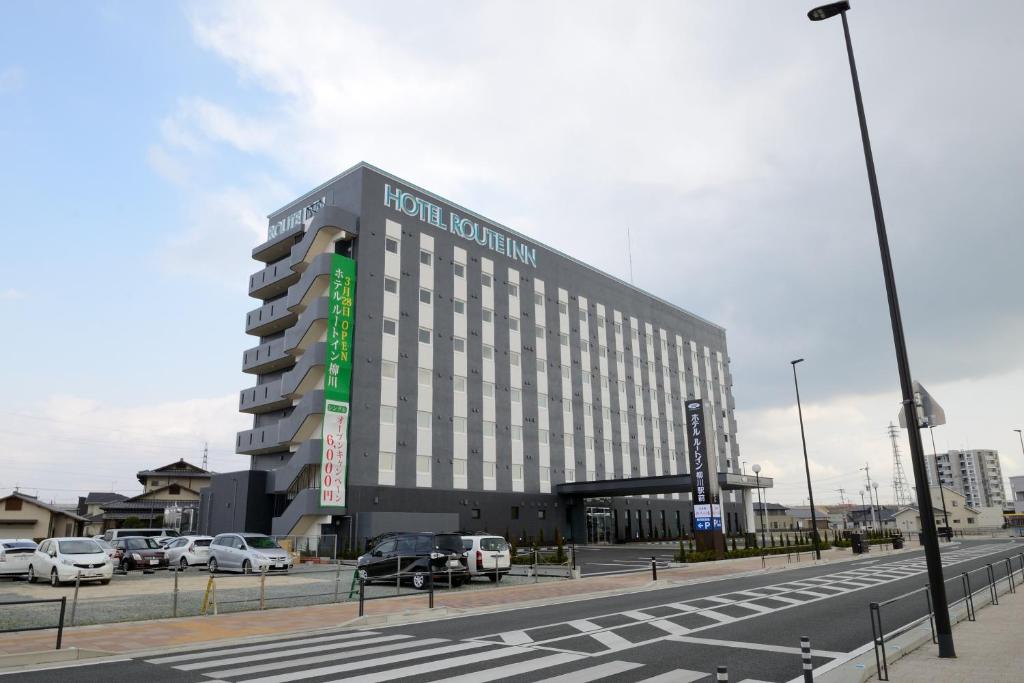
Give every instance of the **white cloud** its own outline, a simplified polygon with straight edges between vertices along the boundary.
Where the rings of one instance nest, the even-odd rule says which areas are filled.
[[[53,395],[40,404],[0,413],[0,430],[5,446],[0,458],[0,468],[4,473],[4,487],[17,485],[30,492],[37,489],[41,497],[69,501],[89,490],[115,490],[128,494],[141,493],[134,473],[181,459],[201,465],[203,444],[209,442],[210,468],[217,472],[248,468],[247,457],[233,455],[236,431],[251,428],[251,417],[237,413],[237,393],[221,397],[193,399],[146,405],[108,405],[74,395]]]
[[[8,288],[0,291],[0,301],[12,301],[25,299],[27,295],[24,291],[13,288]]]

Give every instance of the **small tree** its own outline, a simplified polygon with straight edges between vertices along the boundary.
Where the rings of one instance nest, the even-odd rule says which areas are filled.
[[[685,544],[682,538],[680,538],[679,543],[679,548],[678,561],[685,563],[686,561],[686,549]]]
[[[138,517],[133,515],[126,518],[123,524],[123,528],[135,529],[138,528],[143,528],[144,526],[142,522]]]
[[[545,545],[543,529],[542,527],[538,532],[537,541],[536,539],[535,547],[541,546],[541,547]]]
[[[564,546],[564,541],[557,527],[555,531],[556,555],[556,563],[561,563],[566,562],[566,556]]]
[[[734,553],[737,549],[736,537],[732,535],[731,542],[731,549]]]

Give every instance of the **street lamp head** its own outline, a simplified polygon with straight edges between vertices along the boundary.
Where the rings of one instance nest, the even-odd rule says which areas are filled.
[[[803,357],[798,359],[790,361],[792,365],[795,365],[799,363],[804,361]]]
[[[821,21],[832,17],[849,10],[850,6],[849,1],[845,1],[832,3],[814,8],[808,12],[808,18],[812,21]]]
[[[756,474],[760,472],[762,467],[758,464],[753,464],[752,467],[752,471]]]
[[[877,489],[879,486],[878,482],[872,482],[872,487],[877,490]]]

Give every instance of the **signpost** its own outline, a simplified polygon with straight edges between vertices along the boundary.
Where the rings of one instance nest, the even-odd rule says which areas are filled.
[[[687,431],[689,446],[689,459],[692,488],[695,545],[698,551],[713,551],[716,559],[724,559],[725,541],[722,531],[722,517],[718,486],[717,468],[709,465],[703,403],[702,399],[686,400]]]

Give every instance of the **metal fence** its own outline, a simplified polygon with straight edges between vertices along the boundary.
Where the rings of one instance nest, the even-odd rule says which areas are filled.
[[[61,649],[62,643],[67,601],[65,597],[54,599],[19,600],[0,602],[0,607],[5,607],[19,605],[60,603],[58,619],[56,624],[48,623],[48,624],[17,628],[8,628],[0,629],[0,633],[17,632],[35,630],[47,630],[53,628],[57,629],[55,649]]]
[[[276,535],[272,537],[292,556],[295,563],[304,562],[332,562],[338,560],[338,535]]]

